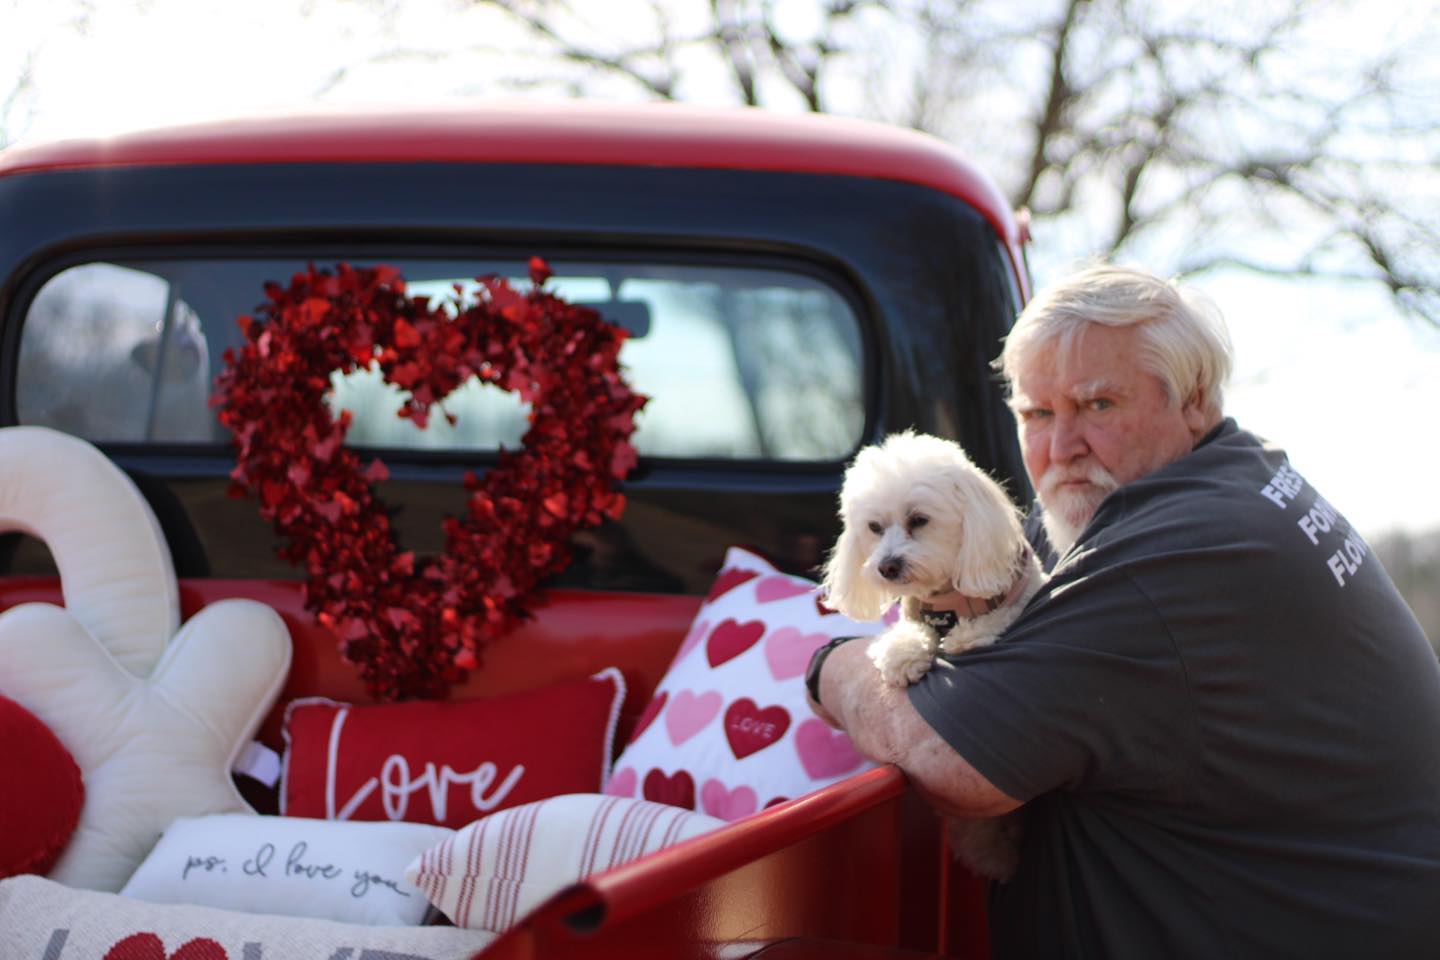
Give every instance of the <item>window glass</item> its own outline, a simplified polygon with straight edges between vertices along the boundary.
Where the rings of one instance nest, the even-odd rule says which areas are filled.
[[[550,289],[571,302],[584,302],[632,332],[620,355],[632,386],[652,399],[637,420],[636,445],[644,456],[833,461],[850,454],[864,429],[859,324],[848,302],[836,290],[807,273],[778,269],[685,264],[554,262]],[[25,315],[16,393],[19,422],[52,427],[96,441],[207,443],[228,440],[207,401],[225,350],[241,341],[235,317],[256,310],[266,281],[287,282],[297,262],[255,259],[90,262],[65,269],[44,284]],[[433,415],[424,431],[396,415],[402,395],[373,368],[332,378],[331,411],[351,410],[350,444],[388,449],[483,450],[518,446],[526,428],[525,411],[517,396],[475,381],[463,386],[441,404],[456,421]],[[460,284],[463,303],[474,295],[476,276],[498,274],[527,289],[523,261],[463,262],[391,258],[382,260],[401,269],[411,293],[445,301]]]

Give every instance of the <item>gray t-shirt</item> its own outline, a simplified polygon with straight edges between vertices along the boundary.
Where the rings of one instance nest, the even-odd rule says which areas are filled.
[[[1011,883],[991,886],[991,936],[995,957],[1440,957],[1440,666],[1420,627],[1365,542],[1290,466],[1285,456],[1226,420],[1189,455],[1112,493],[1047,584],[999,643],[942,662],[910,690],[911,703],[939,734],[999,789],[1028,802],[1020,871]]]

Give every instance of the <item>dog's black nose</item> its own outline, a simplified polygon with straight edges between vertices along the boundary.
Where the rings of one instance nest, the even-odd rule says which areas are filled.
[[[878,571],[883,578],[889,581],[894,581],[900,576],[904,566],[902,560],[895,558],[890,558],[881,562],[878,567]]]

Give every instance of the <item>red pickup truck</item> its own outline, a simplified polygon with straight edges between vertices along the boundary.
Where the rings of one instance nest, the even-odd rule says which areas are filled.
[[[439,297],[484,275],[524,279],[533,256],[549,264],[552,291],[594,308],[629,332],[621,357],[632,387],[649,398],[633,437],[639,461],[623,482],[624,512],[572,537],[570,564],[542,585],[527,621],[489,643],[451,698],[491,697],[587,676],[618,663],[628,684],[616,743],[627,741],[732,545],[745,544],[786,573],[814,577],[837,532],[836,497],[846,462],[859,447],[905,427],[955,438],[1023,502],[1029,495],[1009,415],[989,363],[1028,292],[1023,229],[993,184],[955,149],[927,136],[846,119],[679,106],[521,105],[246,119],[7,150],[0,160],[0,425],[45,426],[92,441],[138,485],[158,518],[178,574],[183,617],[226,597],[259,600],[281,613],[294,644],[290,676],[259,737],[278,751],[284,704],[305,696],[364,704],[373,694],[302,600],[303,574],[283,558],[253,499],[227,497],[236,451],[208,398],[268,282],[282,282],[310,264],[391,265],[411,292]],[[981,888],[947,857],[941,827],[893,768],[876,768],[755,813],[714,832],[589,878],[544,903],[485,951],[484,957],[860,957],[986,954]],[[525,429],[524,409],[496,391],[458,392],[425,432],[397,418],[384,384],[356,376],[334,386],[354,415],[347,444],[389,471],[377,484],[400,542],[419,556],[443,552],[443,517],[466,512],[465,472],[486,472]],[[12,522],[0,542],[0,608],[60,597],[59,574],[43,546]],[[249,787],[254,805],[274,812],[274,795]]]

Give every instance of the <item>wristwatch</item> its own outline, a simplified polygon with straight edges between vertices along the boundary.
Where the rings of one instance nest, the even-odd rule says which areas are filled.
[[[839,646],[851,640],[859,638],[855,636],[840,636],[832,639],[818,649],[813,653],[808,665],[805,676],[805,682],[807,691],[812,700],[821,705],[820,690],[820,678],[824,662],[830,653]]]

